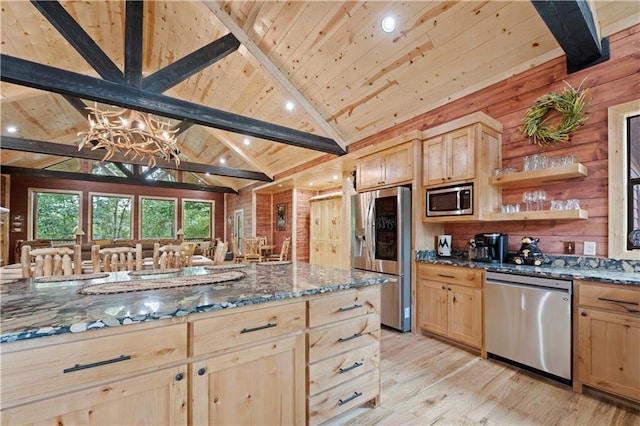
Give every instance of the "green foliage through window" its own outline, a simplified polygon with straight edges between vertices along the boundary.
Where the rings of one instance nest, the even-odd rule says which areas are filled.
[[[208,238],[212,236],[211,228],[212,220],[212,202],[183,201],[183,220],[184,224],[183,229],[185,233],[184,237],[188,239],[203,238]]]
[[[41,192],[33,191],[34,230],[34,239],[71,239],[75,238],[73,231],[76,226],[79,226],[80,208],[80,195],[74,193],[52,192]]]
[[[168,239],[175,238],[176,210],[176,200],[171,200],[148,198],[141,198],[141,235],[142,239]]]
[[[92,198],[92,226],[91,237],[93,240],[102,239],[128,239],[132,238],[132,228],[131,224],[132,218],[132,197],[127,197],[95,195]]]

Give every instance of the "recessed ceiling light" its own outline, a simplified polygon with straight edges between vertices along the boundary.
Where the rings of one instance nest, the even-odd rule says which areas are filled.
[[[295,108],[295,104],[291,101],[287,101],[285,105],[285,108],[289,111],[293,111]]]
[[[338,176],[337,175],[333,175],[333,180],[337,180],[338,178]]]
[[[206,176],[210,176],[210,173],[208,172],[205,173]]]
[[[396,27],[396,23],[394,18],[391,16],[387,16],[382,19],[381,24],[381,29],[386,33],[390,33],[394,31]]]
[[[250,145],[251,141],[247,138],[246,137],[243,141],[244,144],[246,145]]]
[[[9,126],[6,128],[7,132],[11,133],[15,133],[17,132],[17,128],[14,126]]]
[[[313,186],[315,184],[313,182],[309,182],[309,186]]]
[[[226,162],[225,158],[220,158],[219,162],[223,164],[227,163]]]

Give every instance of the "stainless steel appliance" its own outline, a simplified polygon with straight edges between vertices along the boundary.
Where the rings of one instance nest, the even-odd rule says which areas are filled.
[[[555,278],[545,278],[494,272],[487,272],[485,291],[485,333],[486,349],[489,356],[517,363],[522,366],[529,367],[564,383],[571,384],[571,346],[572,340],[571,323],[572,281]]]
[[[426,217],[446,216],[473,215],[473,184],[466,184],[454,186],[426,189]]]
[[[381,323],[404,332],[410,330],[411,314],[411,193],[408,187],[397,187],[361,193],[352,196],[352,267],[360,269],[384,273],[395,276],[397,283],[386,283],[381,286]]]
[[[508,250],[508,234],[500,233],[484,233],[474,235],[475,249],[474,261],[480,262],[499,263],[503,263],[507,260]]]

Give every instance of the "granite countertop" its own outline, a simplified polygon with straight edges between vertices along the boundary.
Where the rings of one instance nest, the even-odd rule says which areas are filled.
[[[337,269],[295,262],[286,264],[262,265],[251,264],[233,271],[243,271],[246,276],[234,281],[151,290],[95,295],[84,295],[77,292],[84,286],[116,281],[132,281],[158,279],[162,276],[132,276],[125,272],[110,273],[108,277],[100,279],[53,282],[39,282],[33,279],[23,279],[0,286],[1,307],[0,318],[0,343],[72,332],[83,332],[88,330],[224,309],[383,283],[393,279],[382,274],[352,269]],[[199,275],[221,272],[205,267],[194,267],[170,274],[163,274],[162,278],[170,277],[187,279]]]
[[[574,280],[578,279],[598,281],[602,282],[619,284],[640,286],[640,272],[633,270],[628,271],[615,269],[609,269],[600,267],[588,268],[590,267],[565,265],[556,263],[546,264],[539,266],[519,265],[511,263],[491,263],[475,262],[464,259],[452,257],[436,257],[419,258],[418,263],[425,263],[442,264],[460,266],[483,269],[494,272],[502,272],[543,277],[564,278]]]

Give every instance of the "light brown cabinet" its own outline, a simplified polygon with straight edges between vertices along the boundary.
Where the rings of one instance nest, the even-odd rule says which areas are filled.
[[[380,301],[380,292],[379,285],[309,300],[308,310],[308,336],[307,341],[308,363],[308,390],[307,401],[308,423],[312,425],[322,423],[345,411],[368,402],[377,405],[380,391],[379,375]]]
[[[574,380],[574,389],[581,393],[584,385],[638,402],[640,402],[640,287],[608,284],[584,281],[578,281],[574,284],[578,299],[578,306],[574,322],[577,326],[577,360],[573,365],[578,367]]]
[[[424,331],[436,334],[481,350],[483,346],[483,271],[469,268],[441,265],[419,264],[417,280],[417,318],[418,326]]]
[[[501,140],[502,124],[482,112],[477,112],[423,131],[422,156],[423,210],[422,221],[427,222],[453,222],[486,220],[485,214],[494,212],[501,204],[501,192],[499,188],[489,184],[489,177],[494,169],[501,166]],[[473,184],[473,215],[426,217],[426,189],[459,184]]]
[[[369,189],[373,189],[410,182],[413,180],[413,165],[412,144],[406,142],[406,144],[385,150],[359,159],[356,166],[357,174],[357,187],[358,191],[363,191]]]
[[[342,221],[342,196],[321,199],[311,200],[310,229],[310,263],[319,265],[339,268],[344,266],[342,243],[343,226]]]

